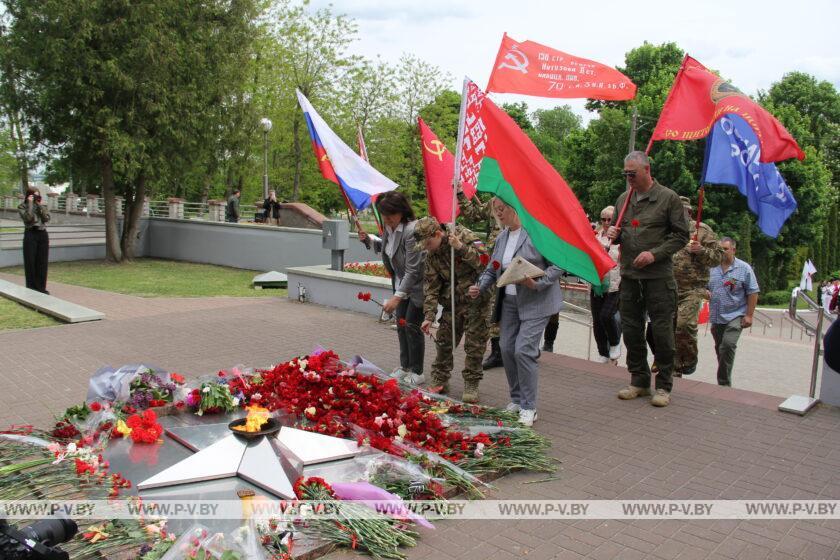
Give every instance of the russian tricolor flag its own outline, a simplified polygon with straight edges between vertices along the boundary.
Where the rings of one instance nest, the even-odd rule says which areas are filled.
[[[371,196],[396,189],[398,185],[380,173],[348,146],[333,132],[300,91],[296,91],[299,103],[303,110],[312,141],[313,149],[323,177],[338,184],[344,191],[357,210],[362,210],[371,204]]]

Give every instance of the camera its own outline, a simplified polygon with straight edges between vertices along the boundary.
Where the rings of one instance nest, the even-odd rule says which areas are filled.
[[[12,526],[4,519],[0,519],[0,557],[4,560],[69,560],[69,554],[56,546],[68,541],[74,537],[78,531],[78,526],[73,520],[64,518],[52,518],[37,521],[26,527],[19,529]]]
[[[42,199],[41,195],[39,194],[33,196],[33,201],[40,204]]]

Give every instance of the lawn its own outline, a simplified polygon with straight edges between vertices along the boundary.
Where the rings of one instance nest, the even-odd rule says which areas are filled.
[[[286,296],[286,290],[271,289],[255,290],[252,286],[252,278],[261,272],[210,265],[153,259],[139,259],[131,263],[113,264],[102,261],[82,261],[53,263],[49,265],[49,282],[57,282],[144,297],[203,297],[224,296],[249,297]],[[23,275],[23,267],[1,268],[0,272]]]
[[[60,324],[57,320],[8,299],[0,297],[0,331],[18,329],[26,329],[39,327],[52,326]]]

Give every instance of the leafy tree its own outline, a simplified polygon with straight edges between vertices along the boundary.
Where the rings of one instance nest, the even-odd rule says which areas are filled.
[[[101,176],[106,218],[106,249],[109,260],[132,259],[134,241],[145,194],[163,181],[167,175],[205,152],[214,132],[207,127],[209,114],[239,88],[259,7],[254,1],[227,2],[220,0],[196,4],[165,0],[139,5],[126,0],[7,0],[6,5],[12,20],[9,35],[12,51],[21,64],[25,93],[24,109],[34,137],[63,148],[72,160],[96,166]],[[117,229],[115,197],[122,193],[126,201],[125,223],[121,237]]]

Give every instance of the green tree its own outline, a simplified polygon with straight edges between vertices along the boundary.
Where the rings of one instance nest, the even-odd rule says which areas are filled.
[[[100,173],[106,218],[106,249],[109,260],[131,259],[145,193],[165,181],[167,174],[205,153],[216,131],[208,129],[209,115],[239,89],[255,29],[259,8],[254,0],[231,2],[219,0],[195,4],[164,0],[139,5],[125,0],[6,0],[11,20],[9,35],[11,47],[21,65],[26,96],[24,110],[36,138],[64,148],[73,160],[96,166]],[[126,201],[125,222],[121,237],[117,229],[115,195],[122,194]]]

